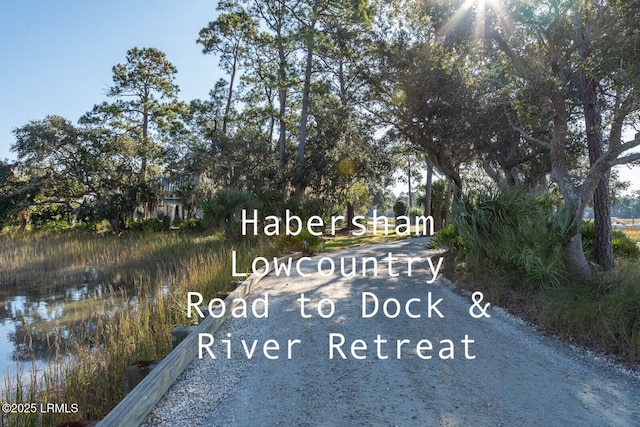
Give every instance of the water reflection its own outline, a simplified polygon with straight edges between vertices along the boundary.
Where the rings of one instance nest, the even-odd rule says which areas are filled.
[[[135,297],[134,272],[125,270],[102,274],[96,268],[86,268],[84,274],[65,277],[48,284],[30,284],[18,286],[0,286],[0,378],[5,378],[7,374],[14,376],[19,370],[30,369],[33,361],[36,366],[42,366],[46,361],[55,356],[54,342],[59,344],[59,350],[63,353],[70,337],[81,337],[83,333],[92,330],[92,319],[105,310],[105,299],[116,303],[121,302],[123,289],[130,299]]]

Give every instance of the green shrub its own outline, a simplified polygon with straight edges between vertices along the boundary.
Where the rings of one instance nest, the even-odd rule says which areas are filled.
[[[179,228],[181,231],[188,230],[202,230],[202,222],[197,218],[192,218],[187,218],[180,222]]]
[[[408,211],[408,207],[406,203],[403,199],[397,199],[393,206],[393,209],[395,218],[397,218],[400,216],[406,216]]]
[[[295,214],[301,218],[305,222],[312,216],[320,216],[324,221],[326,223],[330,222],[331,210],[332,206],[321,199],[315,198],[308,198],[296,203],[296,200],[289,200],[285,206]]]
[[[584,221],[581,225],[581,230],[583,250],[587,259],[593,260],[594,256],[595,234],[595,224],[591,221]]]
[[[246,210],[248,215],[252,216],[254,208],[260,210],[261,206],[260,201],[253,195],[245,190],[233,189],[223,189],[216,192],[212,198],[203,201],[202,205],[202,209],[204,216],[203,221],[206,225],[220,228],[224,230],[228,237],[238,239],[246,236],[242,236],[242,209]]]
[[[300,233],[296,236],[283,234],[277,237],[271,246],[279,253],[294,252],[302,252],[306,255],[312,254],[322,249],[324,244],[321,236],[315,236],[308,231],[306,227],[303,227]]]
[[[566,276],[564,260],[563,246],[575,232],[576,228],[568,211],[562,208],[560,201],[546,194],[532,197],[518,188],[508,188],[492,193],[483,193],[463,198],[455,208],[455,226],[463,248],[461,256],[479,273],[486,269],[494,271],[500,276],[524,287],[547,286],[557,286]]]
[[[147,231],[161,231],[163,227],[162,222],[157,218],[148,218],[141,221],[141,226],[142,230]]]
[[[615,229],[612,234],[612,239],[614,255],[617,258],[627,258],[636,259],[640,257],[640,249],[634,240],[633,240],[623,232]],[[581,224],[581,229],[583,248],[587,259],[594,260],[595,233],[595,224],[591,221],[586,221]]]
[[[455,224],[450,224],[443,228],[436,233],[429,241],[428,246],[430,249],[434,249],[443,248],[448,250],[455,254],[463,248],[463,242],[460,236],[457,231]]]
[[[102,219],[93,223],[93,227],[96,232],[101,233],[112,231],[110,222],[106,219]]]
[[[161,212],[157,217],[150,218],[146,218],[140,221],[138,221],[131,219],[127,220],[127,227],[129,230],[136,231],[159,232],[166,231],[170,229],[171,222],[171,218]]]
[[[273,190],[267,190],[256,193],[255,197],[256,197],[261,207],[263,216],[273,215],[280,216],[284,214],[285,204],[285,198],[283,193]]]
[[[157,231],[160,231],[169,230],[171,226],[171,218],[167,215],[163,213],[159,213],[157,216],[158,221],[159,219],[160,225],[160,230]]]
[[[636,259],[640,257],[640,248],[633,239],[632,239],[623,232],[618,230],[613,230],[613,245],[614,255],[617,256],[629,258]]]
[[[53,231],[62,231],[70,229],[71,227],[68,221],[62,220],[48,220],[34,223],[34,229],[46,230]]]

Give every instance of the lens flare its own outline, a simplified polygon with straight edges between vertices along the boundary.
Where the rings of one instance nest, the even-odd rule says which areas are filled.
[[[341,160],[338,165],[338,169],[341,174],[345,176],[348,176],[352,174],[355,170],[355,164],[353,160],[347,157]]]

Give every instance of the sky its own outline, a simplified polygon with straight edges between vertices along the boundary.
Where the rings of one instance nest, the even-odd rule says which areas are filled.
[[[217,0],[83,0],[1,0],[0,5],[0,159],[16,159],[9,149],[14,140],[13,129],[53,114],[63,116],[74,123],[95,105],[107,100],[106,91],[112,84],[112,66],[125,62],[126,50],[136,47],[153,47],[165,52],[167,58],[178,70],[176,81],[180,88],[180,99],[185,100],[208,97],[208,92],[222,75],[217,66],[218,61],[214,56],[201,54],[201,45],[195,44],[199,31],[215,18]]]
[[[154,47],[166,53],[168,60],[178,68],[176,80],[181,89],[180,99],[186,101],[198,98],[207,98],[209,91],[223,74],[217,67],[218,60],[214,56],[202,54],[200,45],[195,43],[199,30],[215,19],[217,0],[84,0],[0,0],[0,159],[16,159],[9,149],[14,140],[13,129],[53,114],[62,116],[74,122],[95,105],[107,100],[105,93],[112,83],[112,66],[125,62],[126,51],[131,48]],[[640,167],[631,168],[623,166],[620,170],[621,179],[632,182],[631,190],[640,190]]]

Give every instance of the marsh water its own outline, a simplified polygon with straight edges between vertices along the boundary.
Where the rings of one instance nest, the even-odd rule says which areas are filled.
[[[35,283],[0,286],[0,378],[13,377],[19,372],[27,373],[42,366],[56,356],[56,342],[59,357],[65,354],[67,342],[70,336],[79,336],[93,327],[97,314],[102,313],[111,306],[116,306],[122,303],[124,298],[135,298],[136,290],[133,272],[124,270],[111,272],[107,274],[101,273],[95,268],[87,267],[84,272],[49,283]]]

